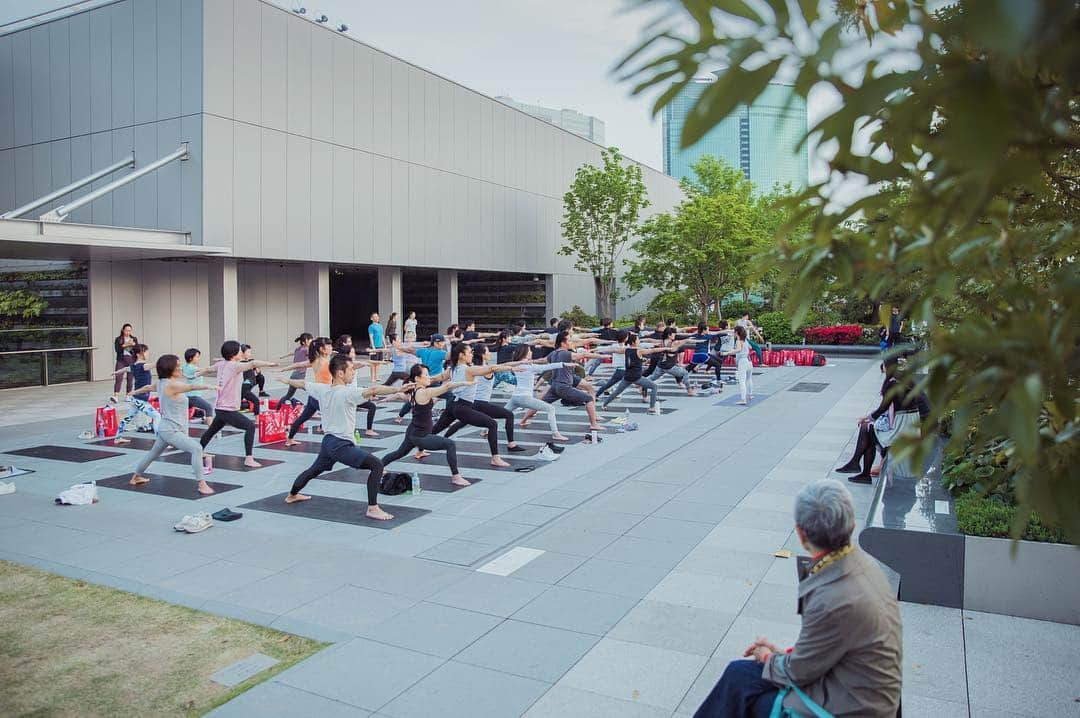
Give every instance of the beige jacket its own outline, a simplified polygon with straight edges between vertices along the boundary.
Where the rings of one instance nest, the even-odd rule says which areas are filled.
[[[857,548],[853,552],[802,581],[798,591],[802,620],[800,634],[791,654],[772,655],[764,665],[762,677],[781,686],[793,683],[827,711],[836,717],[849,716],[894,718],[899,705],[902,676],[902,629],[898,604],[884,575],[873,559]],[[810,714],[793,690],[786,697],[784,706],[804,715]]]

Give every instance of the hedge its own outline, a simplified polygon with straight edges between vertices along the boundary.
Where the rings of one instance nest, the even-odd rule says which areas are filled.
[[[863,328],[859,325],[841,325],[835,326],[807,327],[803,333],[807,344],[818,345],[853,345],[858,343],[863,334]]]

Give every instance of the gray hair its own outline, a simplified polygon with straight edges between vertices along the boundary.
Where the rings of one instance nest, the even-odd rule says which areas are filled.
[[[795,522],[805,534],[808,541],[817,548],[829,551],[840,549],[849,543],[855,524],[855,513],[852,496],[846,487],[837,481],[829,479],[814,481],[801,490],[795,500]]]

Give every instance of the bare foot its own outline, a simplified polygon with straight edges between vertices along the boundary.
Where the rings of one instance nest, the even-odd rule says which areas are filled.
[[[366,517],[377,520],[389,520],[393,519],[393,515],[386,512],[378,506],[369,506],[366,511]]]
[[[403,423],[404,419],[404,417],[399,416],[394,418],[394,423],[399,424]]]
[[[198,482],[197,489],[198,493],[205,495],[215,494],[215,492],[204,479]]]
[[[246,457],[243,463],[244,467],[255,468],[261,468],[262,464],[258,463],[253,457]]]
[[[287,439],[284,444],[286,447],[300,445],[301,442],[297,440],[293,439]]]
[[[458,486],[470,486],[472,483],[465,479],[460,475],[454,475],[451,479],[451,484]]]
[[[120,445],[127,444],[131,443],[131,440],[126,438],[121,437],[117,437],[114,441],[114,445]]]
[[[601,426],[598,424],[590,424],[590,430],[597,431],[606,431],[605,427]]]
[[[365,430],[364,435],[368,437],[377,438],[379,437],[379,435],[376,431],[372,430]]]
[[[873,466],[870,472],[871,476],[879,476],[882,468],[881,465]]]
[[[486,438],[488,434],[488,430],[485,429],[481,431],[479,435],[480,437],[484,437]]]
[[[492,466],[500,467],[505,468],[511,465],[498,456],[493,456],[490,462]]]
[[[418,460],[423,460],[430,456],[430,452],[422,451],[415,453],[414,458]]]
[[[569,441],[569,438],[564,435],[557,432],[552,434],[553,440],[560,441]]]
[[[204,417],[202,421],[204,425],[208,426],[212,423],[212,419],[209,417]]]
[[[136,474],[130,479],[129,484],[135,486],[142,485],[150,482],[150,480],[146,477]]]
[[[531,421],[523,419],[519,423],[518,421],[518,426],[522,428],[526,428],[530,425]]]
[[[310,500],[311,496],[301,494],[290,494],[286,496],[285,501],[288,504]]]

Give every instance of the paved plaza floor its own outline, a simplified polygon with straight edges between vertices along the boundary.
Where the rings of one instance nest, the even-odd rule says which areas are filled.
[[[664,379],[664,416],[646,415],[636,391],[623,394],[609,418],[631,409],[639,431],[606,435],[600,445],[575,444],[549,465],[529,455],[514,458],[534,472],[485,470],[485,448],[474,429],[460,434],[465,476],[482,480],[467,489],[448,493],[443,455],[391,467],[431,475],[429,491],[382,499],[390,512],[417,514],[388,528],[241,507],[285,492],[314,454],[257,447],[255,456],[282,462],[252,472],[217,468],[212,479],[235,488],[197,501],[99,486],[100,504],[84,507],[55,507],[51,498],[73,483],[130,473],[142,450],[94,446],[76,436],[91,425],[91,408],[109,393],[103,384],[0,392],[0,452],[46,445],[103,449],[119,454],[81,463],[6,454],[2,459],[35,472],[15,479],[17,493],[0,497],[0,558],[332,642],[332,646],[217,709],[214,716],[560,716],[691,716],[722,671],[758,634],[789,646],[797,636],[795,559],[773,556],[781,548],[802,553],[792,529],[792,498],[807,482],[827,476],[851,452],[855,422],[875,401],[881,375],[870,360],[831,359],[828,366],[756,369],[757,400],[748,408],[733,405],[731,384],[719,395],[687,397]],[[904,716],[1016,716],[1080,715],[1080,627],[904,603]],[[194,535],[175,533],[171,526],[184,514],[227,507],[244,511],[244,518]],[[362,483],[317,479],[307,487],[316,502],[365,501]],[[380,438],[363,444],[381,452],[398,445],[403,428],[387,422],[397,408],[389,405],[378,412]],[[584,413],[563,408],[558,415],[565,434],[584,436]],[[240,435],[216,438],[210,449],[220,456],[243,455]],[[539,416],[522,442],[534,454],[547,423]],[[186,478],[187,463],[154,464],[153,474]],[[862,516],[868,508],[873,488],[851,485]]]

